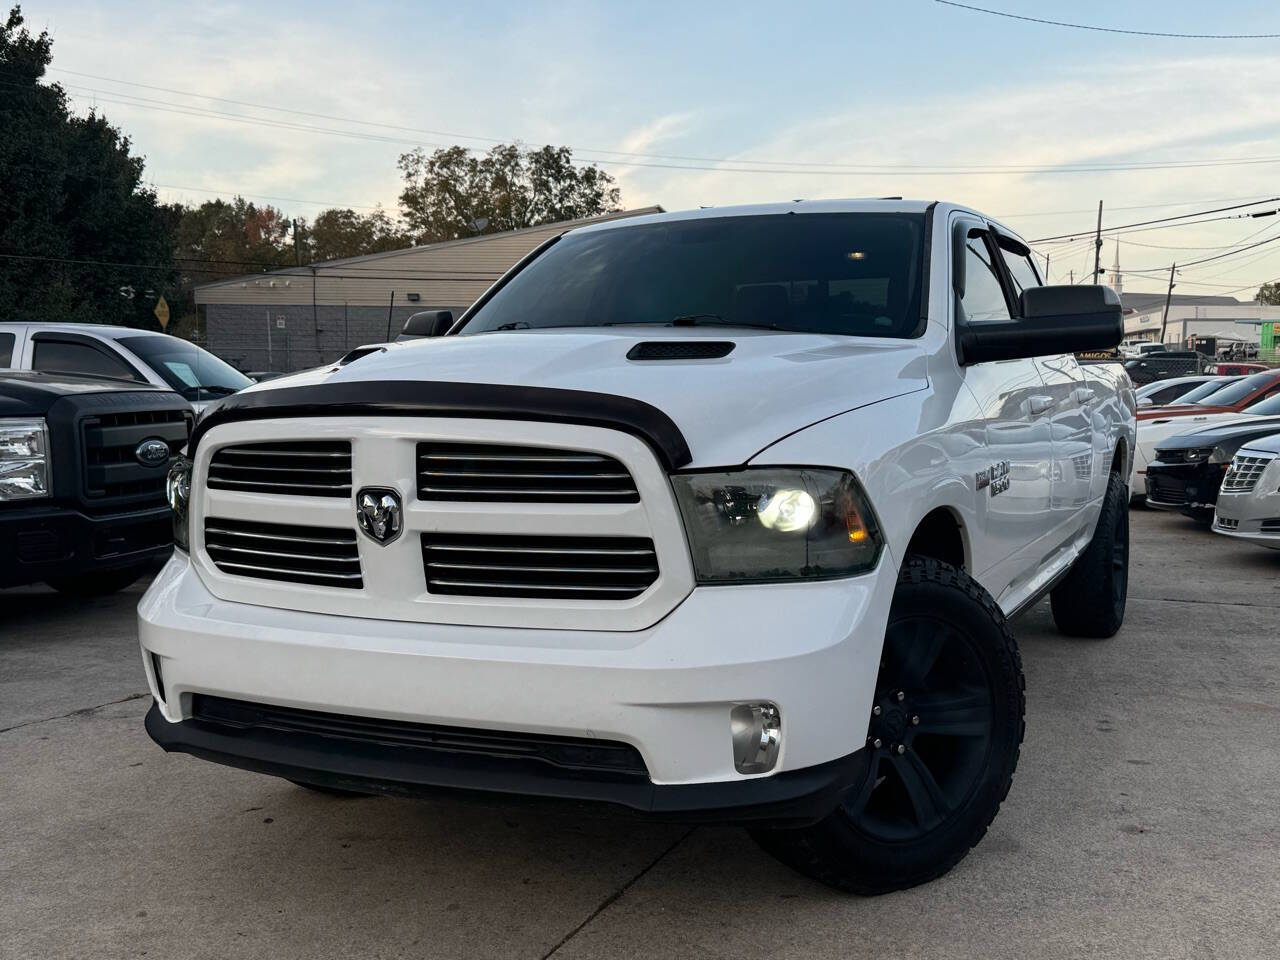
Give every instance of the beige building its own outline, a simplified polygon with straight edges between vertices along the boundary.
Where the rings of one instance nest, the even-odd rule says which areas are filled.
[[[575,226],[662,211],[656,206],[577,221],[564,222],[240,277],[197,286],[194,298],[209,349],[244,370],[288,372],[329,363],[357,345],[394,339],[408,316],[421,310],[450,309],[459,315],[513,264],[544,241]]]

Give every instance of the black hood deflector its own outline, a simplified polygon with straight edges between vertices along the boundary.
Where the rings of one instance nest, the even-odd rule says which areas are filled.
[[[675,470],[693,461],[691,453],[678,426],[661,410],[640,400],[610,394],[566,389],[462,382],[368,380],[285,387],[235,394],[219,402],[198,424],[189,441],[189,455],[193,455],[202,437],[213,427],[232,422],[295,417],[394,416],[500,419],[568,423],[619,430],[640,438],[653,449],[666,469]]]

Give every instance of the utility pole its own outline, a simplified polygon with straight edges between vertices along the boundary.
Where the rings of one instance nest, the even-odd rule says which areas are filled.
[[[301,266],[301,258],[300,239],[298,227],[298,222],[295,217],[291,222],[295,251],[296,266]]]
[[[1103,201],[1099,200],[1098,210],[1097,225],[1095,236],[1095,266],[1093,274],[1093,284],[1099,283],[1100,267],[1100,255],[1103,243],[1101,237],[1101,226],[1103,206]]]
[[[1074,271],[1073,269],[1069,271],[1069,282],[1072,286],[1075,283],[1074,278]]]
[[[1166,298],[1163,314],[1161,330],[1160,343],[1164,344],[1166,331],[1168,314],[1170,306],[1172,292],[1174,288],[1174,276],[1176,268],[1176,263],[1171,265],[1168,288]]]
[[[1045,253],[1045,283],[1048,284],[1050,275],[1049,271],[1050,259],[1051,254]]]

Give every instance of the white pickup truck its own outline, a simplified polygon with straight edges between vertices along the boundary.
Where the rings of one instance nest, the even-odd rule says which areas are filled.
[[[1064,633],[1110,637],[1124,619],[1127,577],[1127,481],[1135,434],[1133,389],[1118,367],[1079,367],[1071,352],[1111,348],[1122,339],[1120,303],[1105,287],[1042,287],[1026,244],[987,216],[947,203],[860,200],[804,202],[655,215],[574,229],[539,248],[505,275],[442,336],[365,350],[350,362],[253,387],[227,399],[197,425],[186,458],[169,473],[178,551],[139,604],[140,642],[154,703],[145,726],[160,746],[334,792],[410,795],[450,789],[607,803],[663,819],[744,821],[764,847],[799,870],[844,890],[871,894],[918,884],[949,870],[980,839],[1009,790],[1024,730],[1024,679],[1008,619],[1047,594]]]

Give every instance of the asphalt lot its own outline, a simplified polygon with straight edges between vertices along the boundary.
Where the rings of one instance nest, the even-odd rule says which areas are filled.
[[[1280,903],[1280,554],[1230,542],[1176,517],[1137,510],[1127,626],[1111,641],[1072,641],[1055,634],[1045,603],[1015,624],[1028,678],[1028,733],[1011,794],[985,841],[949,876],[916,890],[865,901],[836,894],[779,866],[733,828],[651,825],[467,803],[325,798],[278,780],[163,753],[146,738],[140,722],[147,707],[132,614],[142,585],[116,597],[77,603],[38,589],[0,593],[0,958],[99,958],[686,957],[1260,958],[1277,956]]]

